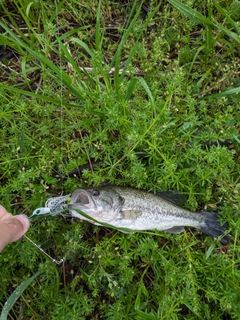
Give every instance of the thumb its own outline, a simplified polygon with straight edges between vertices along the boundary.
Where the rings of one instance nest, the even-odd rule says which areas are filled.
[[[9,216],[5,216],[5,219],[0,220],[0,252],[9,242],[14,242],[20,239],[28,229],[30,225],[30,222],[27,216],[23,215],[11,216],[9,213]]]

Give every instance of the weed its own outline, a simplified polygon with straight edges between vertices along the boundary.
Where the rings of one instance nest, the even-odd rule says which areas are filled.
[[[43,218],[32,223],[27,235],[57,260],[65,256],[65,262],[58,268],[26,240],[9,245],[0,255],[1,271],[4,276],[0,285],[0,305],[9,302],[8,312],[12,318],[65,319],[239,319],[239,220],[239,127],[240,123],[239,88],[239,22],[238,1],[206,2],[187,1],[185,5],[175,0],[145,3],[134,1],[121,1],[122,6],[108,1],[65,1],[13,1],[1,3],[1,44],[0,87],[1,103],[0,114],[1,184],[0,191],[2,203],[10,212],[30,214],[36,207],[42,206],[47,198],[72,191],[77,188],[108,183],[131,186],[154,192],[161,190],[178,190],[187,196],[186,209],[219,211],[223,220],[229,223],[230,239],[228,247],[221,247],[218,242],[189,229],[179,235],[151,232],[124,234],[106,227],[101,228],[84,222],[57,217]],[[67,173],[82,165],[80,177],[70,178]],[[14,303],[10,296],[17,287],[19,299]],[[13,57],[6,58],[5,52]]]

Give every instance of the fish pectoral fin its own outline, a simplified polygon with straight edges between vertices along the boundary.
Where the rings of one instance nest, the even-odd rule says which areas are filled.
[[[170,233],[177,234],[181,233],[184,229],[185,228],[181,226],[178,226],[174,227],[164,230],[166,233]]]
[[[124,210],[126,211],[122,211],[122,219],[126,220],[131,219],[135,219],[140,216],[141,216],[142,212],[139,210]]]

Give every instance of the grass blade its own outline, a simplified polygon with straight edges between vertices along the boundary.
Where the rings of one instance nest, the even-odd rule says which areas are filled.
[[[77,38],[73,38],[72,37],[71,42],[76,43],[82,47],[90,56],[92,59],[94,56],[94,54],[90,49],[86,43],[85,43],[81,40]]]
[[[41,94],[37,94],[30,91],[19,89],[13,86],[3,85],[5,84],[0,84],[0,89],[17,93],[34,98],[39,99],[43,101],[52,103],[60,106],[62,105],[72,107],[76,107],[80,105],[77,105],[71,104],[65,101],[61,101]]]
[[[216,245],[215,243],[212,243],[209,247],[205,254],[206,261],[207,260],[208,260],[214,249],[215,249]]]
[[[208,26],[214,27],[214,25],[211,20],[207,18],[197,11],[186,5],[177,0],[168,0],[169,4],[170,3],[185,15],[190,18],[196,22],[201,23]]]
[[[31,277],[21,283],[14,291],[10,296],[6,302],[3,308],[1,313],[0,320],[7,320],[8,315],[15,303],[22,294],[26,288],[30,285],[37,276],[39,276],[40,272],[41,271],[38,271]]]
[[[144,30],[146,30],[149,23],[154,16],[158,11],[160,5],[158,5],[153,11],[148,14],[148,16],[145,21],[142,27],[141,31],[138,36],[136,40],[135,44],[132,49],[131,49],[127,60],[124,66],[123,71],[120,78],[120,84],[123,80],[123,78],[124,78],[128,68],[128,66],[132,59],[134,53],[135,53],[137,45],[139,41],[143,34]],[[137,18],[141,11],[140,12],[138,11],[136,15],[136,19]]]
[[[154,99],[153,97],[150,89],[144,78],[140,77],[138,77],[138,80],[139,82],[145,90],[148,96],[152,103],[154,103]]]
[[[119,79],[120,62],[120,58],[123,47],[131,32],[133,28],[140,13],[142,3],[141,3],[138,9],[129,26],[125,32],[124,33],[117,50],[112,60],[112,62],[110,66],[110,68],[113,67],[113,66],[115,62],[114,80],[114,84],[117,92],[118,92],[121,81]],[[137,1],[135,1],[131,11],[130,16],[131,17],[135,8],[136,4]],[[123,71],[122,76],[124,76],[125,72],[124,73]],[[128,63],[125,64],[125,65],[125,68],[127,64],[128,66]],[[130,52],[129,56],[132,54]],[[128,59],[127,62],[129,61],[129,57]]]
[[[138,291],[134,306],[135,310],[140,310],[141,306],[141,296],[142,292],[144,293],[147,298],[148,298],[148,292],[144,284],[143,279],[147,272],[149,268],[149,266],[147,266],[142,274],[141,278],[140,279],[138,287]]]
[[[131,97],[133,92],[138,79],[134,77],[134,78],[131,79],[128,85],[127,91],[125,96],[125,100],[128,101]]]
[[[87,26],[83,26],[75,29],[73,29],[64,33],[64,34],[60,36],[55,40],[53,41],[53,45],[55,45],[59,43],[59,41],[61,41],[81,31],[87,30],[92,26],[88,25]]]
[[[101,52],[102,45],[102,41],[103,37],[101,37],[100,25],[101,11],[100,13],[101,4],[101,0],[100,0],[98,6],[97,10],[96,25],[96,37],[95,35],[96,48],[97,52]]]
[[[235,33],[229,30],[221,25],[214,23],[209,19],[207,18],[197,11],[191,8],[186,5],[182,4],[180,1],[176,0],[168,0],[169,4],[170,3],[185,15],[196,22],[199,23],[203,24],[209,27],[213,27],[218,29],[229,37],[234,40],[238,43],[240,43],[240,37]]]
[[[87,77],[89,81],[91,86],[93,87],[95,83],[95,81],[93,77],[83,68],[80,69],[76,62],[67,49],[65,45],[62,44],[62,42],[59,42],[60,50],[61,50],[61,54],[63,54],[65,59],[70,63],[74,71],[82,78],[83,78],[83,74]],[[81,87],[81,90],[84,91],[85,91],[85,88]],[[83,81],[82,84],[86,86],[86,85]],[[76,42],[74,41],[73,41],[71,42]],[[78,86],[80,85],[79,83]],[[73,39],[75,39],[74,37]],[[77,38],[76,40],[78,40]]]
[[[57,1],[57,6],[55,11],[54,9],[54,13],[53,11],[51,18],[50,16],[49,22],[50,22],[52,23],[56,18],[59,12],[63,9],[63,5],[65,4],[66,0],[64,0],[58,3]]]
[[[235,87],[237,88],[229,89],[227,90],[216,94],[208,95],[203,97],[204,99],[207,98],[211,98],[209,99],[223,97],[229,95],[236,94],[240,93],[240,87]]]
[[[212,32],[213,28],[212,26],[207,26],[206,29],[206,46],[205,44],[206,55],[209,59],[211,57],[213,58],[214,45],[213,34]],[[208,3],[208,16],[211,21],[212,21],[212,9],[210,3]]]
[[[72,83],[72,79],[57,66],[49,59],[39,52],[31,48],[25,43],[16,35],[3,23],[0,20],[0,26],[2,26],[4,30],[6,30],[9,34],[15,41],[18,45],[26,50],[34,57],[42,63],[47,66],[60,78],[61,78],[63,83],[75,96],[76,97],[81,100],[84,100],[84,97],[79,89],[76,85]]]
[[[228,14],[216,1],[217,0],[213,0],[213,3],[216,8],[220,13],[224,15],[228,23],[234,28],[238,35],[240,34],[240,29],[239,29],[237,24],[235,22]]]

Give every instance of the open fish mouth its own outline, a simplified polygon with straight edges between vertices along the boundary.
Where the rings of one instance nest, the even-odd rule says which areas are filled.
[[[61,213],[61,211],[64,211],[64,214],[75,216],[75,214],[73,214],[74,209],[75,210],[74,206],[76,206],[76,209],[82,210],[81,209],[95,210],[97,209],[97,205],[91,195],[87,190],[79,189],[77,189],[73,194],[69,194],[64,196],[54,197],[51,198],[47,200],[44,207],[41,207],[34,210],[31,216],[35,216],[47,214],[53,215]]]
[[[94,200],[91,196],[88,191],[82,189],[78,189],[76,193],[76,190],[72,195],[71,200],[69,206],[71,208],[75,207],[73,206],[76,205],[81,206],[90,209],[96,209],[97,207],[97,206]]]

